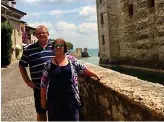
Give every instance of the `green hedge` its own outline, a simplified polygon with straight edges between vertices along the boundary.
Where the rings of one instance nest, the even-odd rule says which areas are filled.
[[[13,30],[11,26],[8,22],[5,22],[1,23],[1,66],[8,66],[11,62],[11,54],[12,52],[11,53],[12,46],[12,42],[11,38],[12,34],[12,30]]]

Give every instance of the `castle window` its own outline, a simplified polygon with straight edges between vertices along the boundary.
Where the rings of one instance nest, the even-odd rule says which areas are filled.
[[[102,3],[102,0],[100,0],[100,3]]]
[[[148,0],[148,4],[149,8],[154,7],[155,3],[155,1],[153,0]]]
[[[101,20],[101,24],[104,24],[103,13],[101,13],[100,16]]]
[[[103,34],[102,36],[102,43],[104,46],[105,43],[105,39]]]
[[[130,4],[129,7],[129,16],[133,16],[133,4]]]

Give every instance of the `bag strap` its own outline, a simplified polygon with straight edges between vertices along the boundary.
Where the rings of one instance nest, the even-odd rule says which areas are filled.
[[[59,64],[55,58],[54,59],[55,63],[56,61],[57,66],[59,66]]]

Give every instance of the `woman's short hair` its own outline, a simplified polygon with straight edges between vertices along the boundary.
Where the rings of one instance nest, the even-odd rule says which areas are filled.
[[[54,40],[52,44],[52,52],[54,50],[54,46],[57,40],[62,40],[64,43],[64,53],[68,52],[67,51],[67,46],[65,40],[61,38],[58,38]]]

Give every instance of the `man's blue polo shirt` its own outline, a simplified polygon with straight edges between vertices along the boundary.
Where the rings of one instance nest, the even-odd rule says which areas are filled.
[[[38,42],[35,43],[30,45],[25,48],[23,52],[22,56],[19,62],[19,64],[25,67],[27,67],[29,64],[30,72],[31,80],[34,82],[37,87],[40,87],[40,83],[42,75],[43,69],[44,69],[44,65],[50,58],[54,57],[54,52],[52,52],[52,46],[50,42],[44,49],[40,46]]]

